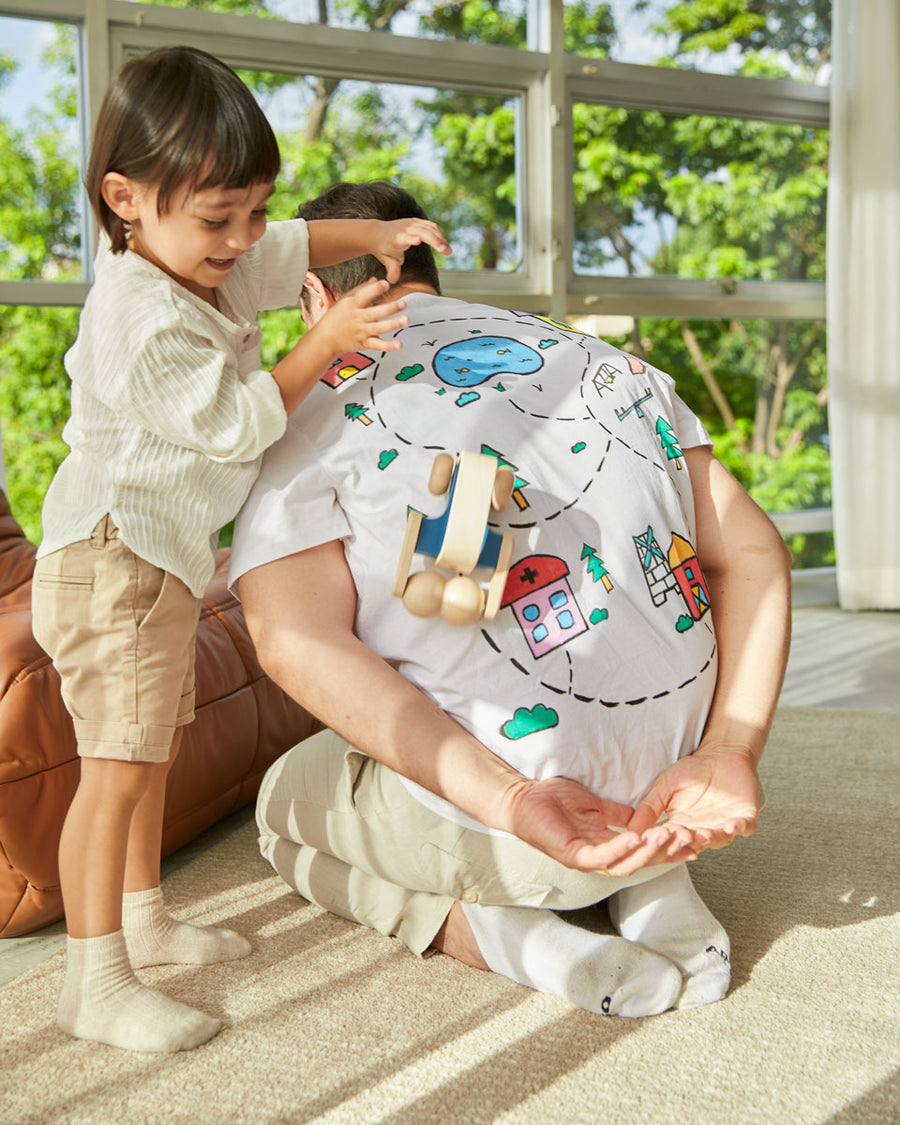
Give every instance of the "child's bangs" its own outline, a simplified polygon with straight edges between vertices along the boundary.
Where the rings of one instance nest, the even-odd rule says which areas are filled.
[[[196,191],[219,187],[227,189],[245,188],[257,183],[274,181],[280,170],[280,156],[277,142],[268,123],[260,112],[260,121],[252,129],[242,122],[238,128],[229,128],[229,122],[222,115],[216,119],[205,149],[207,158],[193,185]]]
[[[161,209],[165,210],[172,195],[184,183],[193,192],[217,188],[228,190],[246,188],[256,183],[274,182],[280,169],[280,156],[277,141],[267,120],[253,102],[249,115],[247,105],[220,104],[197,109],[179,122],[173,131],[173,139],[178,149],[177,155],[171,153],[172,142],[165,146],[173,156],[161,181],[158,199]]]
[[[278,151],[278,144],[269,124],[263,117],[264,127],[251,130],[247,128],[228,129],[226,123],[219,119],[215,128],[215,135],[209,138],[207,158],[194,186],[196,191],[203,191],[209,188],[248,188],[254,183],[268,183],[275,180],[281,167],[281,157]]]

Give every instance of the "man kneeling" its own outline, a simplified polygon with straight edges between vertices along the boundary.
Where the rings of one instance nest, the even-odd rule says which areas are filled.
[[[271,450],[236,527],[231,571],[266,672],[332,728],[295,748],[270,768],[257,800],[262,852],[284,879],[311,902],[401,939],[418,956],[431,946],[597,1013],[639,1017],[720,1000],[730,982],[729,939],[691,885],[685,861],[755,830],[759,796],[756,772],[784,674],[789,630],[789,560],[775,528],[713,456],[705,428],[678,397],[671,379],[636,357],[549,319],[441,297],[430,248],[413,247],[389,299],[404,298],[409,324],[398,332],[400,352],[339,356]],[[412,613],[392,591],[411,508],[437,527],[449,501],[427,488],[436,454],[468,451],[494,459],[512,475],[509,503],[490,515],[490,534],[512,536],[513,551],[493,615],[458,624]],[[411,196],[388,184],[339,185],[299,210],[302,218],[394,218],[423,213]],[[306,321],[313,325],[337,298],[378,271],[377,261],[359,259],[308,274],[302,302]],[[614,933],[597,933],[562,919],[555,911],[587,908],[605,900]],[[415,538],[406,545],[412,572],[440,569]],[[493,562],[471,576],[487,587]]]

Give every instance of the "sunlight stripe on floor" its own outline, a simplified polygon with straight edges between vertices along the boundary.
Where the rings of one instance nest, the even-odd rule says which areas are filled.
[[[383,1122],[389,1114],[396,1113],[446,1084],[462,1077],[474,1065],[482,1066],[487,1059],[560,1019],[559,1003],[537,994],[530,994],[521,1004],[492,1018],[440,1048],[430,1052],[369,1089],[338,1105],[323,1115],[310,1119],[309,1125],[365,1125]]]

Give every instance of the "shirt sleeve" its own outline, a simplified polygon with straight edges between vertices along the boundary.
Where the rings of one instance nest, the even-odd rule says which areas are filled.
[[[300,293],[309,265],[309,241],[307,224],[304,219],[269,223],[265,233],[259,242],[259,253],[256,257],[255,268],[259,291],[257,306],[259,310],[293,307],[299,305]]]
[[[230,563],[229,586],[251,569],[329,541],[346,537],[351,532],[348,519],[338,500],[336,484],[319,450],[297,427],[289,426],[283,438],[267,452],[260,474],[235,523]]]
[[[671,396],[674,417],[672,421],[675,432],[679,435],[680,444],[683,449],[701,446],[712,446],[713,442],[703,423],[690,409],[673,389]]]
[[[671,416],[667,418],[671,425],[682,449],[700,446],[712,446],[713,442],[704,425],[694,412],[690,409],[677,393],[675,380],[668,374],[656,368],[648,366],[645,376],[654,384],[661,400],[667,404],[666,410]]]

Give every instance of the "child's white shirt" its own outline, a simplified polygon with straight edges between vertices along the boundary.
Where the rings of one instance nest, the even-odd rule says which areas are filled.
[[[199,597],[213,574],[217,531],[236,514],[256,478],[264,450],[284,434],[286,416],[277,382],[261,365],[261,332],[255,318],[260,310],[296,306],[308,266],[308,231],[304,220],[270,223],[263,237],[238,259],[228,277],[217,289],[220,312],[134,252],[114,254],[104,236],[95,261],[95,279],[82,312],[78,336],[64,361],[72,382],[71,416],[62,434],[71,450],[54,478],[44,503],[41,556],[87,537],[104,514],[110,513],[124,543],[142,558],[176,575]]]
[[[529,777],[568,776],[607,798],[635,805],[658,773],[699,744],[717,678],[716,644],[703,577],[693,552],[696,536],[692,490],[682,449],[711,442],[702,424],[681,401],[669,376],[597,339],[537,317],[416,293],[406,300],[410,324],[397,334],[403,350],[382,355],[344,355],[290,418],[285,436],[272,447],[236,525],[229,580],[255,567],[329,540],[341,539],[359,595],[356,634],[487,746]],[[432,496],[426,487],[435,453],[465,450],[491,453],[514,470],[517,484],[510,504],[489,518],[493,529],[514,534],[516,543],[502,608],[495,620],[464,627],[412,616],[391,592],[409,506],[436,517],[447,507],[447,495]],[[407,781],[419,800],[455,822],[484,829],[445,801]],[[434,560],[416,554],[412,570],[434,566]]]

